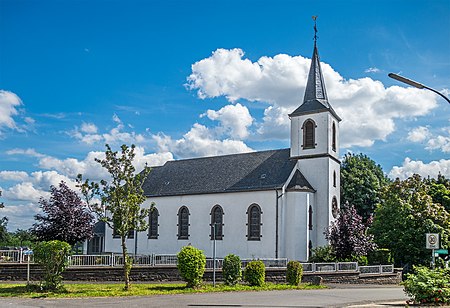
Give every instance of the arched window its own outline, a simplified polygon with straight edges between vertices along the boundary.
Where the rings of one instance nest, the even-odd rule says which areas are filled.
[[[339,209],[338,205],[337,198],[334,196],[332,200],[332,214],[334,218],[338,218],[337,217],[339,213]]]
[[[309,119],[303,123],[303,128],[302,126],[303,132],[303,149],[308,149],[315,148],[315,126],[316,126],[313,120]]]
[[[336,187],[337,184],[335,183],[337,182],[336,175],[336,171],[333,171],[333,187]]]
[[[179,209],[178,214],[178,239],[188,239],[189,237],[189,211],[187,207],[183,206]]]
[[[159,213],[156,207],[151,207],[149,215],[149,227],[148,238],[151,239],[157,239],[159,234],[158,233],[158,219]]]
[[[308,223],[309,227],[309,230],[313,230],[313,210],[311,205],[310,204],[308,213],[309,215]]]
[[[259,241],[262,235],[261,234],[261,216],[262,212],[260,207],[256,204],[252,204],[248,209],[247,213],[248,217],[248,230],[247,239],[250,240],[255,240]]]
[[[220,205],[216,205],[212,208],[211,213],[211,223],[210,225],[211,227],[211,231],[210,235],[212,241],[214,239],[218,240],[222,240],[223,236],[223,210],[221,206]]]
[[[332,128],[332,149],[335,153],[336,151],[336,126],[334,122],[333,121]]]

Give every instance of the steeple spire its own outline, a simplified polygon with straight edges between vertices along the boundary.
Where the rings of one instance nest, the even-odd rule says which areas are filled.
[[[320,60],[317,47],[317,27],[316,22],[317,16],[313,16],[314,24],[314,45],[313,54],[311,60],[311,64],[309,72],[308,77],[305,93],[302,105],[295,110],[290,116],[294,116],[307,113],[312,113],[324,111],[330,111],[339,121],[340,119],[335,112],[329,103],[320,64]]]

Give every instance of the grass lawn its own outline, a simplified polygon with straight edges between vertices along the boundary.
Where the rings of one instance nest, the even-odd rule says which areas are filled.
[[[206,284],[198,289],[186,288],[185,284],[144,284],[140,283],[132,284],[130,291],[123,291],[123,284],[97,283],[64,284],[66,290],[61,292],[39,292],[36,285],[28,287],[24,284],[18,284],[0,283],[0,297],[17,297],[40,298],[58,298],[91,297],[131,296],[144,296],[153,295],[176,294],[196,293],[217,292],[250,291],[283,290],[321,289],[326,287],[307,284],[302,284],[297,287],[285,284],[279,284],[267,283],[261,287],[254,287],[246,285],[228,286],[221,284],[216,284],[216,288],[210,284]]]

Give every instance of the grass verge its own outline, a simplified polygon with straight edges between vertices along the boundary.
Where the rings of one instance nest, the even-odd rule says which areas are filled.
[[[187,288],[185,284],[133,284],[131,290],[127,291],[123,291],[123,284],[96,284],[85,283],[81,284],[64,284],[65,291],[56,292],[40,292],[36,285],[27,286],[22,284],[0,284],[0,297],[16,297],[39,298],[64,298],[87,297],[102,297],[125,296],[147,296],[154,295],[177,294],[196,293],[219,292],[254,291],[286,290],[321,289],[327,287],[307,284],[301,284],[298,286],[293,286],[285,284],[279,284],[267,283],[261,287],[254,287],[246,285],[227,286],[223,284],[217,284],[215,288],[211,284],[206,284],[197,289]]]

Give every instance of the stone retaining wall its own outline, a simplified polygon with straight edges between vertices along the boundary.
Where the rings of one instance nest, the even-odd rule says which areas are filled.
[[[304,273],[302,282],[316,282],[319,280],[325,283],[377,284],[398,284],[401,280],[401,271],[397,271],[392,274],[377,274],[360,276],[359,273]],[[64,280],[73,281],[121,281],[123,276],[123,269],[120,267],[81,267],[79,268],[69,268],[63,274]],[[131,271],[130,275],[130,279],[134,281],[165,282],[178,281],[182,280],[177,270],[176,266],[152,267],[134,266]],[[0,280],[23,281],[27,280],[27,264],[0,264]],[[285,282],[286,273],[286,269],[282,268],[266,268],[266,281],[273,282]],[[36,264],[30,264],[30,281],[38,281],[41,279],[43,272]],[[212,269],[206,269],[204,276],[204,281],[212,281],[213,277],[213,273]],[[216,272],[216,281],[222,281],[222,273],[219,268]]]

